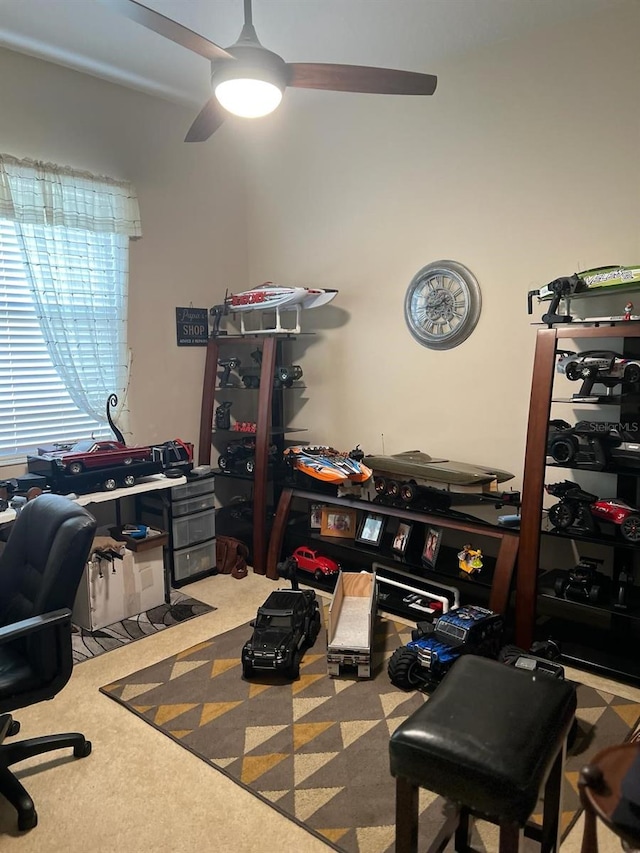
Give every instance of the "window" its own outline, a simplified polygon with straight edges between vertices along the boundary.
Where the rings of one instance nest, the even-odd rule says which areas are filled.
[[[11,462],[42,445],[112,435],[106,416],[107,396],[115,392],[123,403],[128,379],[128,352],[126,342],[126,320],[129,238],[140,234],[136,199],[129,185],[46,164],[18,160],[0,154],[0,460]]]

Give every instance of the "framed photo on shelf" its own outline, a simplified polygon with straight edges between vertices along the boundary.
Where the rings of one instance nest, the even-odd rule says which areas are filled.
[[[321,530],[322,524],[322,510],[324,506],[323,504],[315,503],[311,503],[309,507],[309,527],[313,530]]]
[[[442,538],[442,529],[437,527],[427,527],[424,546],[422,554],[422,561],[425,566],[433,569],[435,566]]]
[[[385,517],[382,515],[367,512],[362,521],[355,541],[374,546],[379,546],[381,541],[384,527]]]
[[[413,525],[410,523],[401,521],[398,526],[397,530],[392,543],[392,551],[396,554],[401,556],[405,554],[407,548]]]
[[[321,507],[321,525],[320,529],[322,535],[345,538],[354,538],[355,533],[357,513],[355,509],[326,506]]]

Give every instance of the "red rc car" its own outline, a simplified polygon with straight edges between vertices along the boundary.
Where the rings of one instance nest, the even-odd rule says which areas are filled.
[[[300,546],[293,552],[292,557],[295,561],[297,568],[314,574],[316,581],[326,577],[330,577],[339,573],[340,567],[339,563],[305,546]]]
[[[569,481],[554,484],[550,484],[545,487],[548,493],[560,498],[559,502],[549,508],[548,514],[549,520],[554,527],[561,530],[572,528],[582,531],[587,535],[598,534],[598,521],[613,524],[619,528],[621,536],[626,540],[633,543],[640,543],[640,510],[618,499],[601,499],[596,495],[584,491],[577,484]]]

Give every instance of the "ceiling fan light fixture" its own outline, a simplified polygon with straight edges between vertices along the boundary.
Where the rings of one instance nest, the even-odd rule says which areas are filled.
[[[255,118],[267,115],[275,110],[280,104],[283,94],[283,89],[273,82],[250,76],[238,76],[214,83],[214,93],[217,99],[226,110],[238,116],[249,118]]]

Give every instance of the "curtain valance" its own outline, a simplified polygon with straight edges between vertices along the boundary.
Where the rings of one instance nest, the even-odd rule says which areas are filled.
[[[12,220],[24,225],[64,227],[98,233],[108,233],[137,237],[141,236],[140,216],[136,194],[131,184],[53,164],[24,159],[20,160],[8,155],[0,154],[0,219]]]

